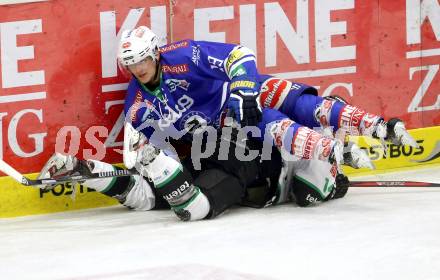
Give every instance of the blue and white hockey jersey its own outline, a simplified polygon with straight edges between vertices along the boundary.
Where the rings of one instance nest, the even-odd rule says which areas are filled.
[[[285,95],[292,95],[288,103],[295,103],[296,99],[293,95],[298,97],[304,93],[311,93],[316,96],[316,89],[305,85],[286,81],[282,84],[271,83],[273,78],[267,75],[260,75],[257,70],[254,53],[249,49],[238,45],[210,42],[186,40],[161,47],[160,52],[161,81],[158,88],[153,91],[149,90],[136,79],[132,78],[129,84],[125,105],[126,120],[131,121],[133,126],[145,134],[154,145],[153,133],[163,133],[174,138],[191,137],[191,132],[200,127],[208,125],[216,128],[220,127],[231,89],[251,88],[256,91],[266,92],[265,98],[267,102],[277,103],[270,94],[270,90],[283,90],[280,86],[285,87]],[[263,110],[263,120],[272,121],[271,110]]]

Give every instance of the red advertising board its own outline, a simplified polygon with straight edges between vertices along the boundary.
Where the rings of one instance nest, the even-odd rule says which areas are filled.
[[[251,46],[258,53],[258,66],[261,72],[310,84],[319,88],[321,95],[337,94],[372,112],[379,113],[387,117],[400,117],[412,128],[440,125],[440,4],[438,0],[354,1],[299,0],[290,1],[179,1],[174,11],[174,22],[178,22],[173,31],[173,40],[183,39],[188,36],[203,40],[222,40]]]
[[[25,172],[37,172],[55,149],[55,145],[70,147],[63,150],[77,154],[81,157],[92,157],[112,162],[121,162],[120,150],[122,146],[121,122],[116,122],[121,116],[127,79],[119,73],[115,57],[117,37],[121,29],[131,29],[138,25],[149,25],[165,42],[168,30],[168,1],[49,1],[33,3],[0,6],[0,47],[1,51],[0,110],[0,155],[20,171]],[[108,149],[104,149],[104,142]]]
[[[122,105],[126,80],[116,67],[116,42],[121,30],[147,24],[161,37],[162,43],[188,38],[238,43],[248,46],[256,51],[260,72],[316,86],[322,95],[337,94],[372,112],[405,120],[409,128],[440,125],[440,4],[438,0],[397,0],[393,1],[319,0],[269,1],[244,0],[180,1],[124,1],[91,0],[87,1],[50,1],[0,6],[0,155],[23,172],[36,172],[54,151],[56,143],[63,146],[66,139],[71,152],[78,152],[79,157],[93,157],[112,162],[120,162]]]

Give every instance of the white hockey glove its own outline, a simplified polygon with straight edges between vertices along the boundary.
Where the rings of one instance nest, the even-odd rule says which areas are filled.
[[[385,155],[388,154],[387,150],[387,146],[385,141],[390,142],[396,145],[406,145],[410,146],[414,148],[419,148],[417,141],[409,134],[405,127],[404,122],[397,118],[393,118],[386,122],[382,120],[378,123],[372,137],[380,139]]]
[[[380,139],[383,139],[396,145],[408,145],[415,148],[419,147],[418,143],[415,140],[408,132],[405,127],[403,121],[397,118],[393,118],[386,122],[382,121],[379,123],[373,136]]]
[[[92,166],[89,166],[90,162],[86,161],[79,160],[75,157],[70,155],[65,155],[58,153],[56,153],[50,157],[50,158],[45,164],[37,178],[39,179],[56,178],[67,176],[73,176],[78,175],[91,174]],[[43,185],[40,187],[44,190],[49,190],[53,189],[56,185],[52,184],[50,185]]]
[[[352,167],[356,169],[363,168],[375,169],[375,167],[373,163],[366,152],[359,147],[359,146],[354,143],[349,141],[344,144],[343,160],[343,164]]]
[[[124,165],[129,169],[135,168],[139,173],[148,178],[148,175],[144,167],[150,163],[156,158],[160,151],[159,149],[150,144],[148,140],[145,135],[136,130],[130,123],[126,123],[124,127],[123,159]]]

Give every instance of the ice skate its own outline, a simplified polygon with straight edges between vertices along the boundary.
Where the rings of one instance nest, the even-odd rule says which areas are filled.
[[[375,167],[373,163],[366,152],[359,147],[359,146],[354,143],[349,141],[344,144],[343,160],[343,164],[347,165],[356,169],[363,168],[375,169]]]

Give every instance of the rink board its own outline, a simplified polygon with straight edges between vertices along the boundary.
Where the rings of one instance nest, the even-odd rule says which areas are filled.
[[[187,39],[204,40],[242,44],[255,50],[259,72],[311,85],[317,88],[322,96],[336,94],[372,113],[380,114],[386,118],[397,117],[403,120],[409,128],[440,126],[440,22],[437,17],[440,5],[436,0],[355,1],[297,0],[216,0],[208,1],[128,0],[124,1],[104,0],[53,1],[35,0],[9,0],[0,2],[0,156],[24,174],[35,174],[55,150],[62,150],[83,158],[92,158],[109,162],[121,162],[123,107],[127,79],[118,69],[116,61],[116,43],[121,30],[143,25],[150,27],[159,37],[161,44]],[[74,200],[71,199],[72,186],[59,186],[52,192],[42,194],[37,190],[20,186],[7,177],[0,178],[0,217],[10,217],[112,205],[117,203],[112,199],[80,187]],[[421,145],[421,150],[390,146],[390,156],[384,160],[377,144],[359,140],[360,145],[366,148],[380,172],[403,166],[412,168],[439,162],[438,127],[412,131]],[[372,172],[347,169],[348,174],[366,174]]]
[[[436,164],[440,163],[440,126],[424,128],[410,130],[410,134],[412,135],[419,145],[419,148],[414,148],[407,146],[399,146],[392,144],[387,144],[387,154],[384,153],[380,142],[374,139],[363,137],[350,137],[350,140],[356,143],[368,153],[376,168],[376,170],[362,169],[357,170],[349,167],[344,168],[345,173],[350,175],[363,174],[374,174],[386,172],[398,168],[417,168],[432,164]]]
[[[81,209],[108,206],[117,204],[116,200],[105,196],[90,189],[85,186],[77,185],[75,195],[72,185],[68,183],[57,186],[54,190],[47,192],[34,188],[22,186],[9,177],[0,177],[0,218],[13,217]],[[399,168],[417,168],[440,163],[440,126],[427,128],[410,130],[411,134],[419,144],[420,148],[399,147],[392,145],[388,146],[389,153],[388,157],[384,158],[378,142],[362,137],[352,137],[352,140],[357,142],[359,146],[367,150],[377,169],[373,171],[366,169],[357,170],[350,168],[345,168],[345,172],[351,176],[382,173]],[[37,175],[31,173],[31,177]]]
[[[0,156],[23,173],[36,173],[55,150],[62,149],[77,156],[121,163],[123,104],[128,80],[118,69],[116,58],[117,40],[122,30],[141,25],[149,26],[159,37],[161,44],[187,39],[204,40],[242,44],[254,50],[257,58],[259,72],[317,87],[321,96],[338,95],[369,112],[382,115],[386,118],[397,117],[405,121],[408,128],[440,126],[440,39],[439,2],[435,0],[381,0],[377,1],[279,0],[214,0],[208,1],[128,0],[124,1],[106,0],[51,1],[11,0],[0,2]],[[195,50],[193,60],[199,59]],[[65,141],[69,134],[72,141]]]
[[[93,190],[81,185],[76,185],[76,192],[70,183],[58,185],[51,191],[47,192],[35,188],[22,186],[9,177],[0,177],[0,218],[5,218],[38,214],[42,214],[99,207],[114,205],[118,203],[115,199],[107,197]],[[35,174],[31,174],[30,177],[35,176]]]

